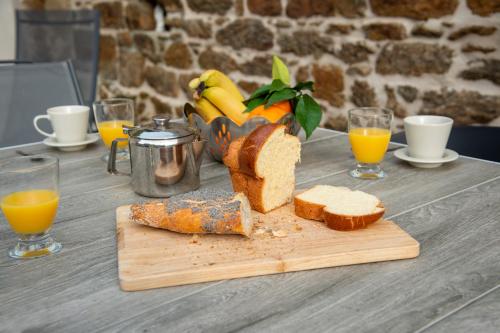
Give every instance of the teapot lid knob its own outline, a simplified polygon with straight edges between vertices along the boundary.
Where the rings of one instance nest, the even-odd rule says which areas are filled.
[[[153,121],[155,126],[155,128],[162,128],[164,129],[168,127],[169,122],[171,118],[167,115],[158,115],[153,117]]]

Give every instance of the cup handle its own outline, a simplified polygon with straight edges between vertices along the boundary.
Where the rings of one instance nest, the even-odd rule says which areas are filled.
[[[50,122],[50,119],[48,115],[37,115],[33,120],[33,124],[36,130],[41,134],[48,137],[55,138],[55,133],[48,133],[40,129],[37,124],[38,120],[43,119],[48,119]]]
[[[116,156],[118,144],[120,142],[128,141],[128,139],[124,138],[118,138],[114,140],[113,140],[110,151],[108,160],[108,164],[107,169],[108,173],[115,175],[126,175],[130,176],[130,174],[128,173],[122,172],[117,170],[116,165]]]

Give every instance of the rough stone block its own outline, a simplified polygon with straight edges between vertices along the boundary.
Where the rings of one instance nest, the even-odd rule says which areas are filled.
[[[458,0],[378,0],[370,0],[372,10],[375,14],[380,16],[401,17],[405,17],[420,20],[425,20],[431,18],[437,18],[453,14],[458,6]]]
[[[233,4],[232,0],[187,0],[187,3],[190,9],[196,12],[201,12],[215,14],[223,15],[227,13],[227,11],[231,8]]]
[[[463,91],[449,90],[444,88],[440,91],[429,91],[425,92],[422,99],[423,104],[419,114],[430,114],[446,116],[454,119],[456,125],[465,124],[483,123],[488,123],[500,116],[500,96],[487,95],[483,95],[478,92],[472,91]]]
[[[330,37],[320,36],[318,32],[310,30],[299,30],[291,34],[284,34],[278,37],[278,42],[282,52],[290,52],[300,56],[308,55],[311,54],[319,56],[324,53],[333,53],[333,41]]]
[[[401,24],[395,23],[374,23],[363,26],[363,30],[366,38],[373,40],[379,41],[384,40],[401,40],[405,39],[407,35],[405,27]]]
[[[427,73],[438,74],[443,74],[448,71],[452,63],[452,51],[449,47],[432,44],[420,43],[404,43],[396,44],[392,43],[385,46],[379,55],[376,62],[376,72],[383,75],[394,74],[398,74],[410,76],[420,76]]]
[[[163,95],[168,96],[177,97],[179,89],[176,76],[173,72],[168,71],[159,65],[147,67],[145,73],[145,78],[148,84],[157,92]]]
[[[216,38],[219,43],[230,46],[237,50],[248,48],[262,51],[272,48],[273,44],[273,35],[271,31],[263,25],[262,20],[252,19],[239,19],[224,27],[216,33]]]
[[[281,1],[279,0],[248,0],[247,3],[248,8],[252,13],[263,16],[277,16],[281,14],[282,10]]]
[[[144,81],[144,68],[145,60],[141,53],[135,52],[121,52],[119,62],[119,81],[123,86],[130,87],[139,87]]]

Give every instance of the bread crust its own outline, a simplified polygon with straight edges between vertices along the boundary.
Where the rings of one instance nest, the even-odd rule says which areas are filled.
[[[130,219],[136,223],[152,227],[169,230],[175,232],[192,234],[201,233],[230,234],[239,234],[249,236],[251,229],[251,225],[245,228],[244,223],[252,223],[251,217],[249,221],[245,221],[241,211],[242,207],[235,211],[224,212],[222,218],[219,217],[215,218],[210,215],[210,209],[193,210],[192,208],[183,208],[167,214],[168,200],[163,201],[157,201],[132,205],[131,210]],[[243,194],[237,194],[238,200],[247,200]]]
[[[246,195],[252,208],[253,209],[262,213],[265,213],[264,205],[262,199],[262,194],[264,183],[263,179],[252,177],[239,171],[239,153],[242,145],[246,138],[246,135],[233,141],[230,145],[223,158],[223,162],[229,169],[232,184],[234,192],[240,192]]]
[[[266,208],[263,198],[264,187],[267,181],[256,174],[256,166],[258,157],[262,148],[272,134],[279,130],[286,132],[286,126],[279,124],[268,124],[258,127],[246,137],[241,137],[231,142],[223,157],[224,164],[229,168],[233,189],[236,192],[243,192],[248,198],[252,209],[262,213],[265,213],[278,207]]]
[[[385,212],[385,207],[380,201],[377,206],[380,210],[374,213],[366,215],[356,216],[349,216],[336,214],[331,212],[325,207],[323,211],[324,212],[323,217],[325,223],[329,228],[340,231],[347,231],[359,229],[364,228],[368,225],[377,221],[382,218]]]
[[[307,219],[315,220],[319,221],[323,221],[323,213],[325,206],[320,204],[309,202],[301,199],[296,196],[295,195],[294,200],[295,214],[300,217]]]
[[[239,168],[239,152],[244,141],[245,141],[246,137],[247,136],[243,136],[236,139],[231,142],[228,148],[225,152],[223,156],[223,163],[230,169],[234,170],[238,170]]]
[[[256,171],[256,167],[259,154],[263,146],[274,132],[278,130],[285,132],[286,130],[286,126],[279,124],[267,124],[258,127],[246,137],[239,151],[238,161],[239,171],[253,177],[259,177]]]
[[[268,210],[265,209],[263,200],[262,199],[262,194],[265,180],[252,177],[248,175],[234,170],[230,170],[231,179],[234,191],[243,193],[247,196],[249,201],[252,208],[257,211],[265,214]]]
[[[379,210],[371,214],[359,216],[350,216],[337,214],[329,211],[325,205],[320,204],[300,199],[297,194],[294,198],[294,204],[295,214],[300,217],[307,219],[321,221],[325,223],[329,228],[340,231],[349,231],[363,228],[370,224],[375,222],[382,218],[385,212],[385,208],[382,202],[379,201],[377,207]]]

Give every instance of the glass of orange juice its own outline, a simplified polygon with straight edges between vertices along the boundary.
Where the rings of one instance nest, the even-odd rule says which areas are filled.
[[[55,241],[49,233],[56,215],[59,201],[59,164],[57,158],[46,155],[34,155],[14,158],[0,164],[0,207],[6,220],[18,237],[17,243],[9,249],[8,253],[11,258],[33,258],[59,252],[63,248],[61,244]]]
[[[128,154],[127,150],[128,146],[127,139],[129,136],[123,133],[123,126],[134,126],[134,104],[133,100],[126,98],[114,98],[95,102],[93,108],[98,130],[102,140],[109,150],[114,139],[124,139],[118,145],[117,160],[124,160],[128,159]],[[109,156],[108,153],[101,158],[107,162]]]
[[[385,177],[385,173],[380,166],[388,147],[391,135],[391,126],[393,117],[393,113],[390,109],[371,107],[357,108],[349,110],[348,115],[348,134],[353,154],[357,162],[357,167],[350,171],[350,175],[356,178],[369,179],[377,179]]]

